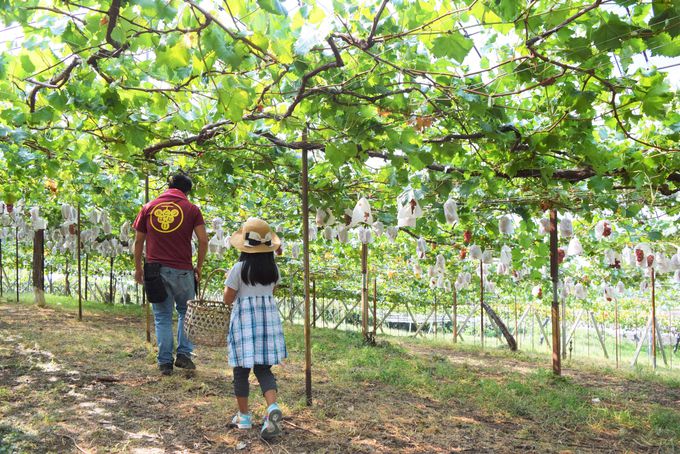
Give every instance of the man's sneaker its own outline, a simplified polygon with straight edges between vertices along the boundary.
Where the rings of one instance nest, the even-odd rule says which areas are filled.
[[[159,367],[161,374],[167,376],[171,375],[173,372],[173,364],[171,363],[166,363],[164,364],[160,364]]]
[[[248,429],[252,428],[252,414],[248,413],[244,414],[239,411],[236,415],[232,418],[231,425],[236,427],[240,429]]]
[[[176,367],[181,368],[192,370],[196,369],[196,367],[189,356],[182,354],[177,354],[175,365]]]
[[[268,407],[267,411],[267,415],[264,419],[263,424],[260,435],[263,439],[268,440],[273,438],[281,434],[282,412],[275,402]]]

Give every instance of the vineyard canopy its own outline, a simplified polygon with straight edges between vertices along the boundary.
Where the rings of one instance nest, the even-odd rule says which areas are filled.
[[[130,218],[142,201],[144,175],[150,174],[156,190],[170,171],[181,168],[195,177],[197,201],[234,215],[232,228],[252,211],[270,219],[288,213],[282,228],[299,229],[299,150],[311,150],[310,201],[313,208],[331,209],[338,218],[362,196],[369,198],[376,218],[388,225],[396,224],[396,199],[405,189],[413,189],[426,214],[418,223],[418,233],[433,241],[451,243],[441,206],[450,196],[458,202],[461,226],[473,230],[480,243],[499,235],[497,217],[503,213],[516,212],[525,231],[535,231],[532,218],[547,205],[583,215],[589,222],[603,210],[659,240],[662,235],[650,219],[677,215],[680,189],[680,124],[677,63],[680,52],[680,5],[671,1],[636,2],[628,0],[583,2],[561,1],[318,1],[238,0],[229,2],[145,0],[121,1],[0,1],[3,50],[0,59],[0,177],[4,202],[24,198],[28,204],[54,199],[109,207],[122,218]]]

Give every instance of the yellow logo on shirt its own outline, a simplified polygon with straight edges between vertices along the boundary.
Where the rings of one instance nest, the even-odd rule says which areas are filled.
[[[161,233],[170,233],[178,229],[183,224],[183,212],[179,205],[172,202],[163,202],[156,205],[152,210],[150,214],[150,223],[153,229]]]

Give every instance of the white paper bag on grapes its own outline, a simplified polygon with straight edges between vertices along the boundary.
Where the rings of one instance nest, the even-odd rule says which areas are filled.
[[[384,225],[381,221],[377,221],[372,224],[373,231],[376,237],[378,237],[382,236],[385,231],[385,229]]]
[[[471,245],[469,249],[469,256],[471,260],[478,260],[482,259],[482,254],[483,256],[482,249],[477,245]]]
[[[514,232],[514,226],[512,218],[510,215],[503,215],[499,221],[499,229],[502,234],[508,235],[512,235]]]
[[[575,237],[570,240],[566,254],[569,256],[575,256],[583,254],[583,249],[580,242],[577,237]]]
[[[482,260],[484,264],[491,264],[493,261],[493,251],[489,249],[488,249],[484,251],[482,255]]]
[[[399,227],[393,226],[386,228],[387,237],[388,235],[389,240],[393,243],[395,242],[399,231]]]
[[[512,251],[510,247],[506,245],[503,245],[501,249],[500,255],[500,259],[501,263],[502,263],[508,267],[512,264]]]
[[[561,220],[559,226],[560,232],[560,236],[564,238],[569,238],[573,236],[573,229],[572,220],[570,217],[564,216]]]
[[[448,199],[444,204],[444,212],[446,221],[449,225],[453,225],[459,221],[459,218],[457,212],[457,203],[452,199]]]
[[[596,224],[595,229],[595,236],[597,240],[601,240],[603,238],[609,237],[612,232],[612,228],[609,222],[605,220],[601,220]]]
[[[428,248],[426,241],[421,237],[417,240],[416,247],[416,252],[419,258],[421,259],[425,258]]]
[[[401,197],[397,199],[397,205],[398,209],[397,218],[399,227],[415,227],[417,218],[422,217],[423,213],[416,199],[413,191],[409,191],[406,198],[402,200],[405,202],[402,206]]]
[[[351,226],[355,226],[361,223],[364,223],[370,225],[374,222],[369,203],[365,197],[360,198],[352,212]]]

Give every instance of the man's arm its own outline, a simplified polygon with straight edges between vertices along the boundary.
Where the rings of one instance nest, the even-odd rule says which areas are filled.
[[[134,250],[135,272],[135,281],[139,284],[144,284],[143,267],[143,251],[146,235],[147,234],[137,231],[135,238]]]
[[[201,276],[201,272],[202,268],[208,248],[208,238],[206,228],[204,223],[200,225],[195,227],[193,232],[196,234],[198,241],[198,252],[197,263],[195,269],[196,278],[200,283]]]

